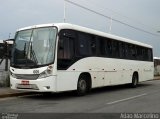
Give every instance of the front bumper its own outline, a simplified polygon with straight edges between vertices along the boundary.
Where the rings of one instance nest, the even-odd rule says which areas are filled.
[[[54,76],[51,76],[44,78],[33,80],[18,79],[14,78],[11,76],[10,75],[10,80],[11,88],[15,90],[23,90],[27,91],[42,92],[57,92],[56,83],[56,78],[58,77]],[[26,84],[22,83],[24,82],[28,82]]]

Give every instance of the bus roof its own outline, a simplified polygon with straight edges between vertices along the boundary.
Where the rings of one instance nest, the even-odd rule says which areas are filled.
[[[19,29],[20,30],[16,30],[19,31],[29,29],[43,27],[55,26],[59,29],[57,30],[66,29],[71,29],[87,33],[94,34],[100,36],[105,37],[116,40],[125,42],[141,46],[149,48],[152,48],[152,46],[147,44],[143,43],[133,40],[126,38],[121,37],[107,33],[103,32],[88,28],[72,24],[68,23],[53,23],[49,24],[43,24],[31,26]]]

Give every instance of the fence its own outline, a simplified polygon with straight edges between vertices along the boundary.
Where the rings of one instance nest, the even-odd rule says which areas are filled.
[[[9,72],[7,71],[5,71],[5,63],[4,60],[0,66],[0,87],[8,87],[9,85],[9,80],[10,82],[9,77]]]

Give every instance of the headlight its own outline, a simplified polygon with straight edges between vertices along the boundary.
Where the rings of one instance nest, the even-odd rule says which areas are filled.
[[[12,78],[17,78],[15,74],[10,71],[10,76],[14,77]]]
[[[38,79],[43,78],[45,78],[51,76],[52,74],[53,67],[51,66],[50,66],[46,69],[48,70],[46,70],[39,75]]]

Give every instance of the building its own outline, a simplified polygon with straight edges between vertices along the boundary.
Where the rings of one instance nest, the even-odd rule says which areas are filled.
[[[154,74],[155,76],[159,76],[160,74],[160,57],[154,57]]]

